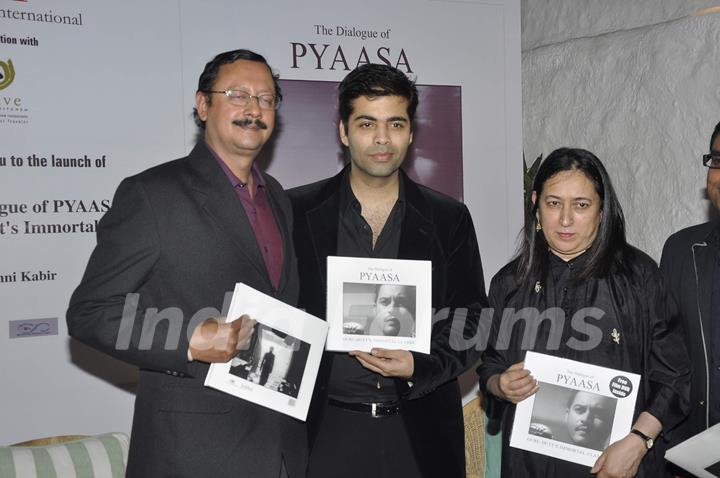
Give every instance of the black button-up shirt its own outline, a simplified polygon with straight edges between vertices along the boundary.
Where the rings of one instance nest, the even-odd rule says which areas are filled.
[[[709,358],[709,402],[710,426],[720,422],[720,251],[715,262],[715,267],[713,278],[710,325]]]
[[[396,259],[398,255],[402,222],[404,215],[404,188],[400,177],[398,199],[390,213],[374,247],[372,243],[372,228],[362,216],[361,205],[353,193],[350,184],[348,171],[343,179],[343,185],[340,190],[338,240],[337,256]],[[329,397],[346,402],[358,403],[369,402],[384,402],[396,400],[397,396],[393,379],[384,377],[366,369],[354,358],[345,353],[335,353],[328,388]]]

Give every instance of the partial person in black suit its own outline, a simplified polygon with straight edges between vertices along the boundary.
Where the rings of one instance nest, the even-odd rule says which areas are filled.
[[[228,362],[249,339],[256,323],[245,315],[227,323],[219,317],[236,282],[241,282],[294,306],[299,288],[291,238],[291,206],[278,181],[258,169],[254,160],[273,131],[276,109],[282,97],[276,78],[263,57],[246,49],[222,53],[207,64],[199,80],[194,116],[203,136],[188,156],[158,166],[122,181],[115,195],[112,207],[99,223],[96,246],[82,280],[71,298],[67,319],[70,334],[78,340],[140,368],[127,477],[303,477],[307,461],[306,430],[303,422],[203,386],[210,362]]]
[[[686,333],[686,342],[693,367],[691,390],[691,411],[687,419],[673,432],[672,442],[676,444],[720,422],[720,222],[717,218],[706,223],[686,228],[670,236],[664,246],[660,267],[666,279],[671,304],[682,319]],[[720,211],[720,122],[715,127],[710,140],[710,153],[703,156],[703,165],[707,167],[707,194],[715,210]],[[673,472],[681,473],[678,469]]]
[[[270,347],[269,351],[264,355],[261,364],[261,371],[259,384],[264,386],[266,383],[269,376],[273,369],[274,365],[275,356],[273,352],[273,347]]]
[[[340,138],[349,151],[350,164],[334,177],[289,191],[294,211],[294,235],[300,275],[300,305],[316,316],[326,317],[326,258],[331,255],[432,261],[432,305],[439,312],[433,325],[430,354],[374,348],[371,353],[324,353],[308,420],[311,445],[309,477],[465,477],[464,433],[460,391],[456,377],[476,363],[481,352],[464,338],[476,336],[481,308],[487,306],[481,261],[472,220],[467,208],[456,200],[411,181],[400,168],[413,137],[413,121],[418,102],[416,86],[399,70],[385,65],[364,65],[349,73],[339,86]]]

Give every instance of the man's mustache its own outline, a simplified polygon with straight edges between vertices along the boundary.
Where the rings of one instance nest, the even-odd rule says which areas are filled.
[[[246,118],[241,120],[233,120],[233,124],[239,126],[244,127],[249,126],[254,124],[256,126],[260,129],[268,129],[268,125],[259,118],[254,119]]]

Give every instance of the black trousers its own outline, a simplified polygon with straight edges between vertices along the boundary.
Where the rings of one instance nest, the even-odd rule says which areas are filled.
[[[318,434],[310,453],[308,478],[336,478],[340,476],[347,478],[417,478],[421,477],[416,463],[402,417],[398,415],[374,419],[371,415],[346,410],[332,406],[327,406]]]

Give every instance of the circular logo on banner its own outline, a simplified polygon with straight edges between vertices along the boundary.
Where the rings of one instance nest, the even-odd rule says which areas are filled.
[[[610,382],[610,389],[611,393],[617,397],[621,398],[625,398],[631,394],[633,389],[633,385],[629,378],[622,376],[615,376]]]
[[[11,59],[8,59],[7,62],[0,61],[0,90],[4,89],[10,85],[13,81],[15,76],[14,68]]]

